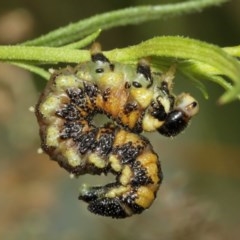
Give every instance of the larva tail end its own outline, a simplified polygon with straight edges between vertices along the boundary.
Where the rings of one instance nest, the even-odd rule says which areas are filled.
[[[100,198],[102,199],[97,199],[91,202],[90,203],[88,206],[88,210],[93,213],[98,215],[110,217],[115,218],[125,218],[131,216],[124,208],[122,205],[122,204],[118,198]]]

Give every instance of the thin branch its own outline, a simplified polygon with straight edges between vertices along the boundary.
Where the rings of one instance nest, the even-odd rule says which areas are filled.
[[[220,5],[228,0],[192,0],[179,3],[152,6],[143,6],[131,7],[124,9],[119,10],[97,15],[60,28],[40,37],[33,40],[28,41],[22,44],[28,46],[62,46],[80,39],[100,29],[104,30],[119,26],[140,24],[141,23],[158,19],[164,19],[190,13],[198,12],[208,7]]]

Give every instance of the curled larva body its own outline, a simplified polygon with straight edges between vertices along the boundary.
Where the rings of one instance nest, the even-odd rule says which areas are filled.
[[[110,172],[116,176],[116,182],[104,186],[92,187],[82,187],[79,198],[89,204],[88,209],[97,214],[119,218],[129,217],[133,214],[141,213],[144,209],[149,208],[154,200],[158,189],[162,180],[162,174],[160,165],[157,154],[153,150],[151,145],[147,139],[142,136],[129,132],[110,123],[105,124],[104,126],[98,127],[92,124],[92,119],[95,114],[101,112],[98,101],[102,101],[103,96],[98,87],[90,82],[80,80],[72,73],[72,69],[70,68],[54,73],[45,90],[42,94],[36,108],[36,114],[40,127],[40,134],[42,141],[42,149],[54,160],[58,162],[60,166],[76,176],[88,173],[91,174],[98,174]]]
[[[145,131],[157,131],[166,136],[175,136],[185,128],[190,120],[198,111],[198,103],[188,94],[184,93],[175,97],[172,93],[172,87],[173,69],[164,75],[152,72],[148,63],[142,59],[136,67],[129,65],[117,63],[112,63],[100,52],[93,52],[91,61],[80,64],[73,68],[69,67],[53,72],[51,77],[36,106],[35,113],[39,123],[42,148],[46,153],[62,167],[73,175],[111,173],[116,176],[116,181],[104,186],[89,186],[83,185],[80,192],[79,199],[88,203],[88,209],[94,213],[115,218],[122,218],[137,214],[150,207],[154,200],[162,180],[162,173],[158,156],[153,150],[149,141],[138,133]],[[113,122],[98,126],[94,125],[94,118],[98,114],[106,114]]]

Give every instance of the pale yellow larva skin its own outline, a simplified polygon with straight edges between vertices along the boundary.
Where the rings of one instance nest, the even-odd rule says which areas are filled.
[[[74,79],[72,74],[67,75],[61,75],[51,80],[50,81],[49,86],[51,83],[53,90],[51,92],[42,96],[43,100],[37,106],[38,110],[37,114],[41,115],[41,119],[45,124],[45,129],[43,134],[45,135],[45,140],[44,144],[50,149],[55,148],[55,152],[63,158],[72,167],[80,166],[82,164],[82,160],[77,150],[74,146],[73,140],[69,140],[62,142],[60,141],[61,130],[63,126],[62,120],[56,116],[56,110],[62,107],[65,102],[69,101],[67,95],[65,91],[70,85],[76,87],[80,86],[82,83],[75,78]]]
[[[70,164],[73,168],[74,167],[81,165],[81,162],[82,160],[78,153],[75,149],[65,149],[67,150],[63,152],[63,156],[67,159],[68,159],[69,166]]]
[[[121,175],[119,180],[121,184],[125,186],[128,185],[131,180],[131,179],[133,176],[133,174],[131,168],[127,165],[123,167],[122,171],[122,175]]]
[[[45,119],[46,118],[55,117],[55,113],[56,109],[58,109],[61,104],[61,100],[60,98],[55,96],[56,95],[52,95],[48,97],[47,97],[45,101],[41,104],[39,106],[39,110]]]
[[[56,91],[62,91],[68,88],[69,88],[69,86],[73,87],[77,88],[75,87],[80,87],[79,84],[80,86],[78,79],[72,75],[66,75],[68,76],[63,75],[58,77],[57,77],[55,82],[56,86]]]
[[[58,147],[59,143],[59,135],[60,137],[59,127],[55,125],[51,126],[49,126],[46,131],[46,145],[50,146],[51,147]]]
[[[121,187],[111,189],[106,195],[106,197],[110,198],[114,198],[119,196],[129,191],[130,190],[130,186],[129,185],[127,186],[119,186]]]
[[[144,129],[149,132],[154,131],[154,130],[159,128],[164,122],[162,121],[160,121],[150,115],[147,115],[143,117],[143,119],[142,124]]]
[[[153,92],[148,89],[133,89],[132,91],[131,89],[131,94],[136,101],[138,102],[141,107],[142,108],[144,109],[148,107],[151,102],[153,98]]]
[[[88,159],[89,163],[91,163],[92,164],[98,168],[102,169],[106,167],[106,161],[102,158],[98,156],[98,155],[94,153],[90,153],[88,157],[89,161]]]
[[[116,172],[120,172],[122,170],[122,166],[119,159],[117,158],[118,157],[112,154],[110,154],[109,159],[109,163],[111,164],[111,168]]]

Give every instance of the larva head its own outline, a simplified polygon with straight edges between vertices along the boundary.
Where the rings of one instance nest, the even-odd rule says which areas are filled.
[[[184,130],[187,126],[191,118],[198,113],[199,109],[199,107],[197,101],[190,95],[186,93],[183,93],[176,97],[176,98],[174,106],[172,111],[169,112],[166,116],[166,118],[163,124],[158,128],[158,132],[168,137],[175,136]]]

